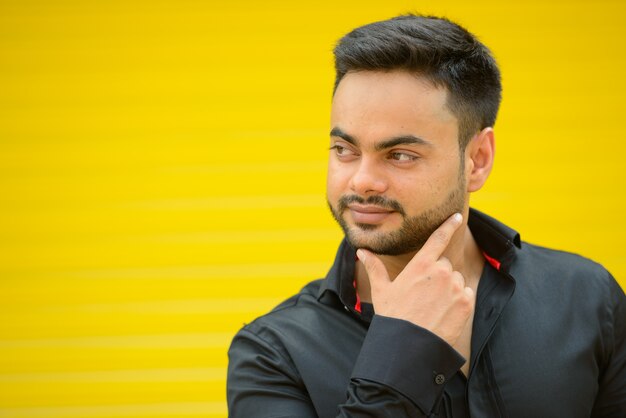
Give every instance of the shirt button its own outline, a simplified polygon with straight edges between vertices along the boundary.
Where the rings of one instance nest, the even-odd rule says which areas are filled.
[[[434,379],[435,384],[440,385],[442,385],[445,381],[445,376],[442,374],[437,374]]]

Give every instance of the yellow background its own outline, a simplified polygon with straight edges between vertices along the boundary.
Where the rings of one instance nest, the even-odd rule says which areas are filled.
[[[498,122],[496,165],[488,186],[473,197],[473,205],[516,228],[527,241],[581,253],[603,263],[625,286],[626,258],[621,241],[626,229],[623,212],[626,205],[624,163],[626,129],[624,124],[626,9],[624,1],[357,1],[106,1],[0,0],[0,417],[225,417],[226,346],[238,328],[328,270],[341,234],[327,212],[324,191],[330,97],[333,75],[331,50],[337,38],[355,26],[411,10],[445,15],[467,26],[492,49],[503,71],[504,98]]]

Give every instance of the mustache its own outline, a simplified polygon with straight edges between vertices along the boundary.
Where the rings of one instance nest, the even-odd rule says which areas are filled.
[[[341,213],[346,210],[351,203],[357,203],[365,205],[373,205],[392,210],[397,212],[404,216],[405,212],[400,203],[392,199],[389,199],[382,196],[376,195],[372,195],[365,199],[360,196],[356,195],[344,195],[339,199],[338,204],[338,212]]]

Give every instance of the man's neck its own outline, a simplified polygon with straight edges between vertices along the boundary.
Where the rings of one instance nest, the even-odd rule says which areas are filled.
[[[483,255],[468,227],[464,225],[456,232],[451,241],[443,256],[447,258],[452,265],[454,270],[459,271],[465,279],[466,285],[472,288],[476,292],[478,284],[484,265],[485,260]],[[395,256],[390,256],[378,255],[385,266],[391,280],[394,280],[404,269],[417,252]],[[355,268],[355,279],[360,300],[364,302],[371,303],[371,294],[368,276],[362,263],[357,260]]]

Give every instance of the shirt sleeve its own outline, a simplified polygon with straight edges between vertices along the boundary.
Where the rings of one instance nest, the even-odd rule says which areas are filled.
[[[416,417],[430,416],[437,409],[446,381],[456,373],[465,361],[450,345],[432,333],[409,322],[375,315],[369,329],[356,362],[346,393],[346,402],[337,406],[337,417],[349,418]],[[228,393],[229,416],[233,418],[254,417],[318,417],[295,366],[281,348],[244,329],[234,339],[229,352]]]
[[[610,280],[610,294],[611,300],[609,311],[608,329],[606,363],[603,368],[600,380],[600,386],[592,414],[592,418],[611,418],[626,417],[626,295],[611,275]]]
[[[317,416],[298,373],[294,366],[280,350],[281,348],[267,342],[257,335],[243,328],[234,338],[229,351],[229,359],[227,383],[227,394],[229,418],[284,418],[291,417],[316,418]]]
[[[380,398],[389,398],[388,392],[396,394],[396,398],[406,399],[405,404],[411,405],[411,413],[407,415],[388,415],[391,416],[427,416],[436,411],[446,383],[461,367],[465,362],[464,358],[441,338],[427,330],[407,321],[375,315],[371,324],[352,374],[352,384],[349,393],[360,400],[361,405],[377,404]]]

